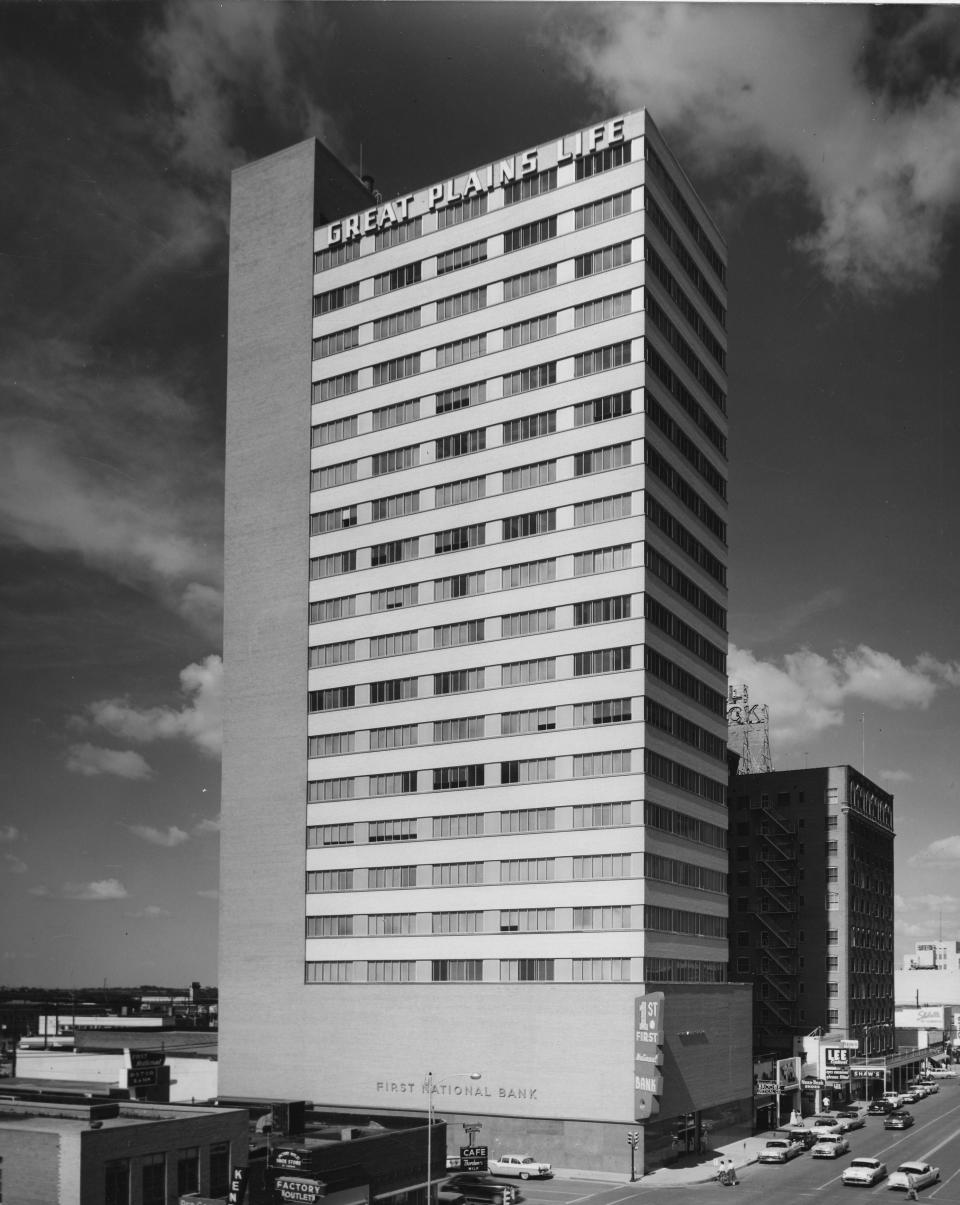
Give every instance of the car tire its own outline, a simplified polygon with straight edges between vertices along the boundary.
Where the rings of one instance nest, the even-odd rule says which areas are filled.
[[[518,1175],[521,1180],[525,1180],[529,1179],[529,1173],[522,1172]]]

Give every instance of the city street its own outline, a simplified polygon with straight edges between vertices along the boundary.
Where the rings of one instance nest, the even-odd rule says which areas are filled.
[[[677,1179],[676,1184],[654,1183],[651,1179],[633,1184],[612,1184],[589,1180],[557,1179],[541,1182],[530,1181],[522,1187],[524,1205],[623,1205],[676,1201],[678,1192],[695,1193],[699,1202],[709,1205],[737,1198],[759,1205],[778,1195],[786,1202],[815,1201],[828,1205],[868,1200],[877,1205],[877,1198],[895,1203],[905,1200],[905,1194],[888,1189],[886,1180],[871,1188],[845,1187],[840,1180],[842,1171],[855,1156],[874,1156],[884,1161],[890,1173],[904,1160],[922,1160],[940,1168],[941,1183],[919,1191],[919,1199],[934,1205],[960,1205],[960,1081],[942,1081],[939,1093],[908,1107],[917,1123],[906,1131],[884,1130],[881,1117],[869,1117],[865,1128],[850,1133],[851,1152],[835,1160],[813,1160],[808,1153],[782,1166],[752,1164],[739,1171],[739,1185],[728,1188],[712,1182],[695,1184]]]

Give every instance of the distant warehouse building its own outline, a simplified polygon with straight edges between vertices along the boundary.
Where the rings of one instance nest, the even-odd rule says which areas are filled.
[[[640,1167],[697,1147],[704,1131],[737,1132],[751,1120],[750,987],[727,983],[726,544],[726,270],[723,237],[647,113],[634,111],[385,202],[313,139],[235,172],[232,192],[226,482],[225,700],[220,961],[220,1092],[303,1097],[325,1107],[424,1110],[428,1077],[452,1132],[477,1119],[490,1148],[524,1147],[559,1166],[623,1169],[627,1134],[641,1124]]]

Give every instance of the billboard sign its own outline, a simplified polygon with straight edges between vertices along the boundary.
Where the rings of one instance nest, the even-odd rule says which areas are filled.
[[[635,998],[634,1037],[634,1116],[636,1120],[643,1120],[659,1112],[663,1086],[663,1079],[657,1068],[663,1063],[664,1026],[664,992],[654,992]]]

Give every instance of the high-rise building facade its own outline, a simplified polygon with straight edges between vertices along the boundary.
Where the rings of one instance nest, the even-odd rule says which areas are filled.
[[[792,1056],[796,1039],[819,1028],[825,1034],[856,1043],[860,1056],[894,1050],[894,858],[893,797],[853,768],[845,765],[736,776],[731,789],[731,976],[753,981],[756,1050]]]
[[[485,1139],[521,1140],[535,1120],[551,1138],[553,1161],[623,1159],[620,1127],[647,1118],[675,1140],[711,1108],[733,1125],[750,1090],[748,990],[727,984],[725,251],[721,236],[647,114],[638,111],[475,168],[389,202],[368,191],[313,140],[234,173],[232,217],[227,452],[226,692],[221,941],[221,1091],[300,1096],[364,1108],[421,1105],[426,1070],[471,1114],[492,1118]],[[662,1075],[636,1076],[636,999],[660,991],[667,1023]]]

